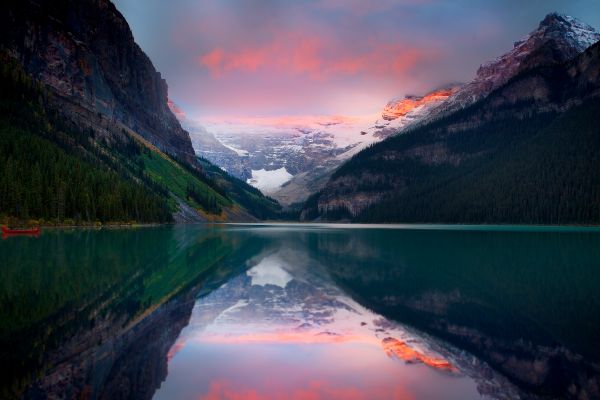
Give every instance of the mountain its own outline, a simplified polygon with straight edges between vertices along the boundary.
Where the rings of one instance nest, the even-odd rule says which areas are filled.
[[[365,119],[337,116],[309,117],[262,118],[247,120],[226,120],[201,124],[194,121],[183,122],[190,130],[192,141],[197,155],[214,163],[238,178],[251,184],[286,205],[302,201],[321,187],[313,187],[318,181],[317,177],[321,175],[327,176],[344,161],[369,144],[380,139],[374,136],[374,132],[366,133],[375,118]],[[308,179],[302,180],[308,174]]]
[[[479,223],[600,223],[600,183],[600,133],[595,122],[600,111],[600,45],[596,44],[572,58],[580,49],[578,40],[571,41],[573,31],[550,29],[546,26],[585,26],[572,18],[550,14],[529,37],[540,46],[531,49],[527,57],[515,61],[506,55],[499,58],[506,65],[518,65],[516,75],[499,79],[506,81],[480,100],[453,112],[446,112],[436,118],[374,145],[358,154],[336,171],[323,190],[306,201],[302,215],[304,219],[348,219],[356,221],[468,222]],[[474,87],[472,82],[445,102],[448,111],[453,108],[457,97]],[[548,41],[539,36],[540,31],[548,34]],[[556,32],[560,32],[566,39],[562,41]]]
[[[311,194],[320,191],[335,170],[344,162],[369,145],[392,135],[401,129],[425,118],[434,108],[460,89],[461,85],[453,84],[432,91],[422,96],[410,96],[389,102],[384,108],[380,116],[350,117],[337,116],[323,117],[305,117],[252,121],[226,121],[206,126],[179,118],[191,133],[192,143],[198,155],[214,163],[238,178],[247,182],[276,199],[285,206],[300,204]]]
[[[409,95],[386,104],[380,116],[338,124],[332,119],[331,123],[319,125],[319,120],[298,122],[295,126],[272,126],[265,130],[257,137],[248,137],[254,127],[242,126],[235,132],[230,125],[208,127],[209,134],[200,133],[196,136],[213,136],[218,141],[212,146],[196,148],[198,154],[210,160],[238,177],[257,187],[287,206],[306,200],[310,194],[322,189],[335,170],[354,155],[371,144],[420,125],[425,124],[468,106],[490,94],[494,90],[507,83],[511,78],[532,68],[560,64],[572,58],[600,39],[600,35],[590,26],[571,17],[553,13],[547,16],[533,32],[515,43],[509,52],[481,66],[473,80],[465,85],[459,84],[447,85],[420,96]]]
[[[228,190],[235,184],[235,192],[262,215],[276,216],[278,206],[275,202],[259,194],[243,182],[231,181],[223,188],[203,171],[196,157],[188,132],[184,130],[170,108],[167,84],[150,60],[135,42],[127,22],[109,0],[11,1],[4,3],[0,19],[0,49],[3,62],[3,97],[2,121],[4,144],[0,169],[15,195],[0,197],[0,215],[25,219],[97,221],[166,221],[165,208],[177,221],[220,220],[254,220],[256,216],[229,196]],[[45,161],[36,165],[23,159],[29,150],[26,143],[16,143],[26,135],[38,144],[35,157]],[[113,194],[110,189],[109,180],[122,183],[123,190]],[[15,173],[15,162],[8,164],[8,156],[20,158],[16,163],[26,176]],[[140,191],[150,205],[140,210],[141,199],[133,200]],[[58,160],[72,164],[74,168],[62,171],[57,164]],[[93,176],[103,176],[107,184],[92,183]],[[48,184],[31,184],[31,177]],[[76,178],[73,171],[89,171]],[[41,176],[38,170],[57,177]],[[220,181],[227,181],[227,176],[221,176]]]
[[[191,161],[194,154],[189,137],[179,124],[167,105],[167,84],[135,41],[126,21],[110,1],[96,0],[82,1],[39,1],[13,2],[3,14],[3,43],[10,53],[33,78],[41,81],[51,88],[59,105],[65,114],[83,125],[93,125],[89,115],[100,113],[110,121],[120,123],[135,131],[163,151]]]
[[[570,16],[551,13],[542,20],[537,28],[528,35],[515,43],[512,49],[503,55],[480,66],[474,79],[451,96],[448,100],[432,110],[430,117],[437,115],[444,115],[465,107],[483,98],[499,87],[505,84],[513,77],[523,72],[534,68],[560,64],[571,59],[595,43],[600,39],[600,34],[595,31],[593,27]]]
[[[301,346],[308,343],[322,346],[317,353],[324,353],[327,345],[360,341],[362,346],[370,345],[370,359],[373,364],[379,361],[400,363],[409,369],[421,365],[454,377],[467,377],[476,384],[479,392],[500,399],[517,398],[521,393],[516,387],[473,356],[432,338],[364,307],[336,285],[326,264],[311,256],[298,244],[299,236],[288,237],[280,232],[279,243],[253,259],[246,270],[206,296],[199,297],[187,327],[182,333],[173,347],[173,353],[184,353],[190,351],[189,344],[193,342],[197,346],[212,346],[217,342],[222,345],[235,343],[235,354],[242,354],[247,345],[257,346],[264,343],[274,348],[286,344]],[[332,255],[326,251],[335,243],[335,250],[344,249],[345,245],[361,245],[355,241],[340,243],[330,237],[318,246],[325,254],[322,259]],[[251,357],[239,357],[240,366],[253,361]],[[168,389],[174,380],[183,381],[171,375],[165,384]],[[197,375],[206,378],[207,371],[200,371]],[[500,389],[507,395],[496,396]],[[205,365],[206,370],[213,370],[212,366]],[[344,258],[345,254],[335,254],[339,258]]]
[[[430,109],[441,103],[460,90],[460,86],[456,85],[450,86],[434,90],[423,96],[407,95],[404,99],[393,100],[386,104],[382,113],[382,118],[387,121],[392,121],[407,116],[416,111],[422,111],[425,109]]]
[[[192,144],[198,156],[203,158],[218,166],[231,175],[241,180],[246,181],[252,177],[252,172],[247,162],[247,153],[227,146],[217,139],[214,134],[210,132],[202,126],[196,124],[186,128],[191,132],[190,136],[192,140]]]

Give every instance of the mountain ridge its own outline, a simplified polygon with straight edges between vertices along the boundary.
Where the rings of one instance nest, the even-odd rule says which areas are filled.
[[[13,58],[17,59],[27,72],[53,89],[58,107],[68,116],[83,126],[94,127],[95,123],[89,123],[90,114],[98,113],[111,121],[120,123],[137,132],[163,151],[193,163],[193,151],[189,137],[167,106],[167,84],[148,57],[136,43],[125,19],[109,0],[92,0],[80,2],[67,0],[59,2],[42,1],[38,2],[13,2],[3,17],[3,44]]]
[[[480,66],[474,79],[466,84],[445,102],[434,108],[424,121],[426,123],[433,118],[443,116],[465,107],[487,96],[494,90],[507,83],[510,78],[535,67],[555,65],[566,62],[582,52],[600,39],[600,34],[595,31],[593,27],[570,16],[554,13],[550,13],[539,23],[538,27],[523,38],[515,42],[512,49],[498,57],[484,63]]]
[[[404,98],[392,100],[386,104],[382,112],[381,117],[388,122],[405,116],[417,108],[426,108],[433,107],[438,103],[442,102],[460,90],[460,85],[449,85],[447,86],[433,90],[421,96],[417,95],[406,95]]]
[[[560,64],[543,62],[521,72],[477,102],[414,127],[387,140],[374,145],[360,153],[336,171],[323,190],[308,200],[302,213],[303,218],[347,219],[368,222],[434,222],[577,223],[598,221],[600,216],[592,211],[599,200],[591,182],[597,174],[586,175],[581,172],[598,162],[597,157],[586,149],[581,160],[573,159],[576,147],[588,140],[591,147],[596,146],[594,127],[584,120],[593,116],[600,90],[600,44],[595,44],[574,58]],[[559,167],[579,169],[580,173],[551,182],[536,164],[525,161],[528,156],[533,160],[541,154],[556,158],[558,164],[547,168],[552,171]],[[547,191],[549,196],[560,196],[557,186],[559,181],[568,188],[576,213],[562,208],[566,199],[556,199],[556,208],[545,199],[539,213],[531,211],[532,204],[525,206],[513,202],[527,202]],[[512,163],[526,163],[533,180],[526,189]],[[503,194],[485,182],[495,180],[504,187],[509,176],[514,176],[515,181],[513,190]],[[573,133],[573,143],[555,149],[551,143],[562,143],[561,128]],[[535,144],[537,150],[525,155],[522,149],[529,148]],[[547,159],[540,160],[539,165],[546,165]]]
[[[75,155],[81,163],[94,165],[95,169],[117,172],[126,184],[142,185],[149,189],[170,209],[176,222],[194,222],[210,220],[256,220],[254,213],[276,217],[278,206],[274,201],[254,192],[250,186],[227,177],[225,172],[206,174],[196,157],[189,134],[182,127],[170,107],[166,82],[134,39],[127,21],[109,0],[16,1],[8,0],[0,17],[0,50],[3,61],[3,82],[12,92],[14,104],[5,103],[6,129],[24,129],[30,134],[41,136],[58,146],[60,154]],[[6,203],[0,202],[0,215],[50,218],[47,207],[44,211],[38,209],[31,215],[27,199],[6,199]],[[79,220],[94,216],[106,222],[122,213],[99,215],[87,205],[84,211],[73,204],[62,213],[55,213],[54,220],[69,217]],[[47,125],[50,129],[32,130],[33,125],[24,120],[14,120],[8,113],[20,106],[19,112],[42,126]],[[118,209],[135,209],[135,204],[128,204],[128,199],[121,199]],[[79,185],[71,189],[80,194],[88,192],[90,188]],[[19,93],[29,99],[25,104],[19,100]],[[33,197],[43,196],[39,187]],[[59,132],[62,125],[69,125],[65,132]],[[250,208],[241,207],[239,199]],[[77,136],[75,141],[64,134]]]
[[[347,149],[325,147],[315,150],[312,142],[304,140],[293,142],[286,138],[278,142],[274,136],[270,137],[270,145],[259,148],[255,142],[247,146],[244,132],[227,135],[226,139],[231,141],[236,148],[244,150],[244,154],[237,154],[228,147],[216,144],[206,134],[210,149],[198,150],[199,154],[249,182],[252,177],[252,170],[274,170],[286,166],[282,163],[289,158],[294,160],[293,168],[286,170],[294,176],[278,189],[268,193],[288,207],[306,199],[311,194],[322,189],[335,170],[354,155],[371,144],[420,126],[464,108],[486,96],[516,75],[536,66],[559,64],[577,55],[600,36],[591,26],[568,16],[552,13],[547,15],[533,31],[514,44],[513,48],[504,54],[481,65],[474,79],[466,84],[455,84],[439,87],[422,95],[411,95],[389,101],[384,107],[380,117],[368,123],[346,126],[345,136],[354,137]],[[321,128],[323,140],[328,140],[328,135],[337,135],[329,127]],[[310,154],[321,159],[318,163],[302,161],[302,156]],[[297,128],[304,133],[316,131],[314,127]],[[318,137],[314,143],[322,143]],[[217,142],[223,141],[215,136]],[[327,156],[327,151],[333,155]]]

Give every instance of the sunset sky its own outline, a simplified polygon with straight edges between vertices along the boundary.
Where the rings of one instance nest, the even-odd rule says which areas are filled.
[[[392,98],[409,94],[420,94],[446,83],[469,80],[481,63],[510,49],[513,42],[530,32],[548,12],[556,11],[572,15],[596,27],[600,27],[600,2],[596,0],[583,1],[531,0],[488,1],[396,0],[367,1],[353,0],[276,1],[272,0],[172,0],[113,0],[130,24],[136,40],[168,81],[170,97],[192,118],[236,116],[327,115],[363,115],[377,112]]]

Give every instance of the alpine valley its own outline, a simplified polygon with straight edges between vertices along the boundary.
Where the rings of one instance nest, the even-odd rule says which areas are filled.
[[[0,400],[563,400],[600,400],[600,60],[600,1],[440,0],[294,0],[5,0],[0,7],[0,364]]]
[[[451,222],[596,223],[600,221],[599,135],[596,120],[599,78],[598,41],[600,36],[592,27],[572,17],[554,13],[545,17],[534,31],[514,43],[513,49],[480,67],[474,79],[466,84],[450,84],[420,96],[410,96],[390,101],[379,115],[370,118],[320,117],[219,121],[208,121],[203,125],[191,122],[189,128],[196,153],[276,199],[285,207],[295,208],[302,204],[301,220],[337,220],[371,222]]]
[[[297,208],[312,194],[322,189],[336,168],[369,145],[393,135],[399,130],[425,118],[435,107],[440,105],[461,87],[457,84],[452,84],[434,90],[422,96],[409,95],[389,102],[380,115],[369,115],[357,117],[337,116],[320,116],[218,120],[200,122],[187,119],[180,115],[182,122],[189,130],[194,148],[199,156],[211,161],[238,178],[246,181],[280,202],[286,208]]]

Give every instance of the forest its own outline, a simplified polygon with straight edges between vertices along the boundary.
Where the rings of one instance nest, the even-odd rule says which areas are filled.
[[[600,110],[600,100],[591,99],[563,113],[549,112],[534,114],[524,118],[508,115],[457,133],[448,134],[445,128],[469,115],[476,114],[482,106],[476,105],[435,123],[392,138],[363,151],[336,171],[332,179],[351,176],[360,184],[354,189],[366,193],[386,193],[383,198],[354,217],[345,209],[328,210],[322,217],[331,221],[343,219],[359,222],[435,222],[558,224],[600,224],[600,126],[596,123]],[[416,147],[441,144],[461,161],[432,162],[407,155]],[[309,199],[305,207],[308,219],[318,216],[316,209],[321,193]],[[369,180],[360,179],[360,174],[372,173],[376,178]]]
[[[52,93],[21,70],[15,62],[8,61],[3,63],[0,73],[0,90],[3,94],[0,105],[0,221],[11,224],[76,225],[82,224],[171,222],[173,213],[179,208],[178,199],[184,200],[193,207],[209,214],[220,215],[225,207],[232,207],[237,203],[259,218],[279,218],[280,207],[278,203],[207,163],[204,170],[160,152],[124,130],[110,137],[98,137],[94,130],[83,128],[72,123],[53,107]]]
[[[121,222],[169,222],[172,217],[166,201],[164,189],[159,188],[149,182],[135,181],[117,166],[107,150],[92,140],[93,132],[83,130],[71,125],[48,106],[49,94],[43,86],[33,80],[14,64],[4,62],[0,74],[0,90],[3,94],[0,104],[0,204],[0,215],[3,219],[12,218],[20,221],[37,220],[42,223]]]

